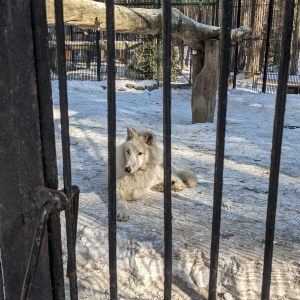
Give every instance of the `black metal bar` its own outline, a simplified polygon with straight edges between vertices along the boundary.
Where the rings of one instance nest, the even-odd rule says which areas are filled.
[[[79,198],[80,190],[78,186],[74,185],[73,187],[72,185],[72,196],[71,194],[72,200],[72,204],[73,208],[72,209],[73,215],[74,233],[74,240],[76,240],[77,232],[78,217],[79,203]],[[69,265],[67,268],[67,275],[69,278],[70,274]]]
[[[218,99],[218,118],[217,125],[216,150],[214,184],[213,218],[212,223],[212,235],[211,239],[210,262],[209,294],[209,300],[213,300],[216,299],[217,276],[218,270],[219,245],[220,235],[221,213],[222,194],[223,182],[224,153],[225,147],[226,114],[227,108],[227,92],[229,71],[230,55],[231,30],[232,16],[233,0],[222,0],[222,28],[221,32],[220,63],[220,67]]]
[[[287,83],[288,79],[290,56],[291,41],[293,26],[293,18],[295,2],[294,0],[287,0],[286,4],[282,36],[281,54],[278,78],[278,83],[273,133],[272,147],[270,171],[267,214],[265,238],[264,266],[263,273],[263,279],[261,299],[265,300],[269,299],[270,293],[271,276],[272,266],[273,248],[275,224],[278,190],[280,164],[282,141],[286,100]]]
[[[78,299],[77,275],[76,268],[75,236],[73,217],[73,201],[72,196],[71,173],[70,143],[69,129],[68,108],[67,86],[66,67],[65,45],[65,41],[63,17],[63,7],[62,0],[55,0],[55,25],[57,45],[57,53],[58,73],[59,87],[60,101],[61,123],[62,144],[63,164],[64,191],[67,196],[69,203],[65,211],[66,219],[67,244],[68,252],[68,265],[70,288],[70,296],[72,300]]]
[[[267,32],[266,42],[265,53],[264,64],[263,79],[262,92],[265,93],[266,91],[267,73],[268,62],[270,43],[270,38],[272,26],[273,14],[274,0],[270,0],[269,5],[268,17]]]
[[[44,233],[45,228],[49,215],[52,204],[51,202],[47,202],[41,209],[39,214],[39,218],[37,222],[37,225],[33,239],[33,242],[30,257],[26,273],[22,289],[20,300],[29,300],[34,277],[38,261]]]
[[[72,190],[73,208],[73,221],[74,225],[75,239],[76,239],[77,228],[78,220],[79,202],[79,198],[80,190],[78,186],[74,185],[72,186]]]
[[[97,30],[96,33],[96,49],[97,65],[97,81],[100,81],[101,80],[100,76],[101,66],[101,57],[100,40],[100,31]]]
[[[73,41],[74,41],[74,32],[73,34],[74,29],[73,31],[74,27],[72,25],[70,28],[70,40]],[[71,59],[72,61],[70,62],[74,63],[75,61],[75,53],[72,49],[71,51],[71,57],[72,55]]]
[[[66,207],[68,203],[66,199],[66,195],[62,193],[55,190],[48,189],[44,187],[38,187],[32,191],[32,199],[36,205],[39,210],[39,214],[33,239],[31,251],[29,260],[23,284],[20,300],[29,300],[35,274],[37,267],[46,224],[48,220],[50,213],[60,212],[62,210]]]
[[[165,246],[164,271],[165,280],[164,283],[164,300],[171,299],[172,275],[172,220],[171,183],[171,7],[172,5],[170,0],[163,0],[163,28],[162,32],[163,46],[163,119],[164,161],[164,242]]]
[[[237,42],[235,48],[234,66],[234,70],[233,85],[234,90],[236,87],[236,79],[238,72],[238,59],[239,49],[239,45]],[[237,14],[237,18],[236,27],[239,28],[240,26],[241,8],[241,0],[238,0]]]
[[[5,298],[4,299],[5,289],[3,275],[3,268],[1,258],[0,261],[0,300],[4,300]],[[0,252],[0,257],[1,255],[1,250]]]
[[[117,299],[117,276],[116,253],[116,172],[115,174],[116,166],[116,103],[115,80],[116,76],[115,71],[115,38],[114,5],[114,0],[106,0],[106,13],[107,35],[107,97],[108,119],[108,193],[108,206],[109,228],[109,264],[110,286],[110,299]]]
[[[61,238],[61,232],[60,211],[49,216],[49,218],[47,223],[48,233],[49,253],[51,280],[52,291],[53,295],[52,296],[53,300],[65,300],[65,292],[63,262],[63,256]]]
[[[52,94],[50,72],[48,56],[48,42],[47,35],[46,12],[45,1],[31,0],[31,4],[32,22],[34,43],[35,65],[37,81],[37,87],[40,118],[41,137],[42,145],[43,165],[45,186],[52,189],[57,189],[58,183],[57,167],[55,143],[55,132],[54,127]]]
[[[161,39],[161,35],[157,35],[156,37],[157,47],[157,58],[156,56],[157,62],[156,70],[157,80],[157,84],[160,85],[161,71],[161,51],[160,47]],[[157,9],[160,9],[161,7],[161,0],[158,0],[157,3]]]
[[[219,11],[220,5],[219,0],[217,0],[216,3],[216,25],[214,26],[219,26],[220,25],[219,22],[220,24],[219,20],[220,22],[219,17]]]
[[[32,25],[33,31],[34,48],[37,84],[37,88],[39,108],[41,137],[42,155],[43,164],[44,182],[45,187],[55,190],[58,188],[58,180],[55,141],[55,134],[53,116],[53,108],[49,60],[45,59],[48,57],[48,51],[47,30],[45,1],[31,0]],[[62,253],[61,236],[60,213],[59,212],[49,217],[47,229],[48,228],[49,253],[51,280],[53,299],[58,300],[65,299],[65,292],[64,277]]]

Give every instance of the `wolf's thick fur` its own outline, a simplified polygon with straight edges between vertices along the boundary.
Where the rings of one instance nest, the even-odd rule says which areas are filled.
[[[156,137],[154,133],[150,131],[137,131],[130,127],[127,127],[127,136],[126,141],[121,144],[117,149],[116,158],[117,194],[117,219],[120,221],[127,221],[129,217],[127,205],[127,200],[136,200],[140,198],[149,190],[154,187],[163,192],[164,171],[162,165],[162,156],[161,151],[157,145],[156,141]],[[189,187],[195,187],[197,184],[197,178],[193,171],[185,169],[181,169],[173,165],[172,166],[172,187],[174,191],[179,191],[183,189],[185,185]]]

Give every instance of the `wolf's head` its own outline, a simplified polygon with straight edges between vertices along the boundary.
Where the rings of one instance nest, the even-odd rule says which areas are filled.
[[[127,136],[126,141],[124,144],[125,166],[124,167],[126,172],[131,174],[137,172],[138,170],[145,169],[147,165],[157,163],[158,158],[156,158],[157,154],[156,138],[154,133],[150,131],[137,131],[131,127],[127,127]]]

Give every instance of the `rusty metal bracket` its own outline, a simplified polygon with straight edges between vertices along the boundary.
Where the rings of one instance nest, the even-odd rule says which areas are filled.
[[[45,226],[51,214],[59,213],[64,210],[69,204],[66,194],[64,192],[51,189],[44,187],[39,186],[39,187],[33,189],[31,193],[31,197],[34,203],[39,211],[39,214],[33,239],[32,245],[31,252],[23,284],[20,300],[25,300],[30,299],[30,294],[36,270],[43,238]],[[72,190],[71,199],[74,200],[72,204],[73,208],[73,215],[74,229],[75,233],[68,233],[75,235],[77,226],[78,203],[79,199],[79,188],[76,186],[72,186]]]

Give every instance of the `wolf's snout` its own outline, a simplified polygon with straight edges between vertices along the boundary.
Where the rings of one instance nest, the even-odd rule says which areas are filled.
[[[125,171],[128,173],[130,173],[132,169],[129,167],[125,167]]]

